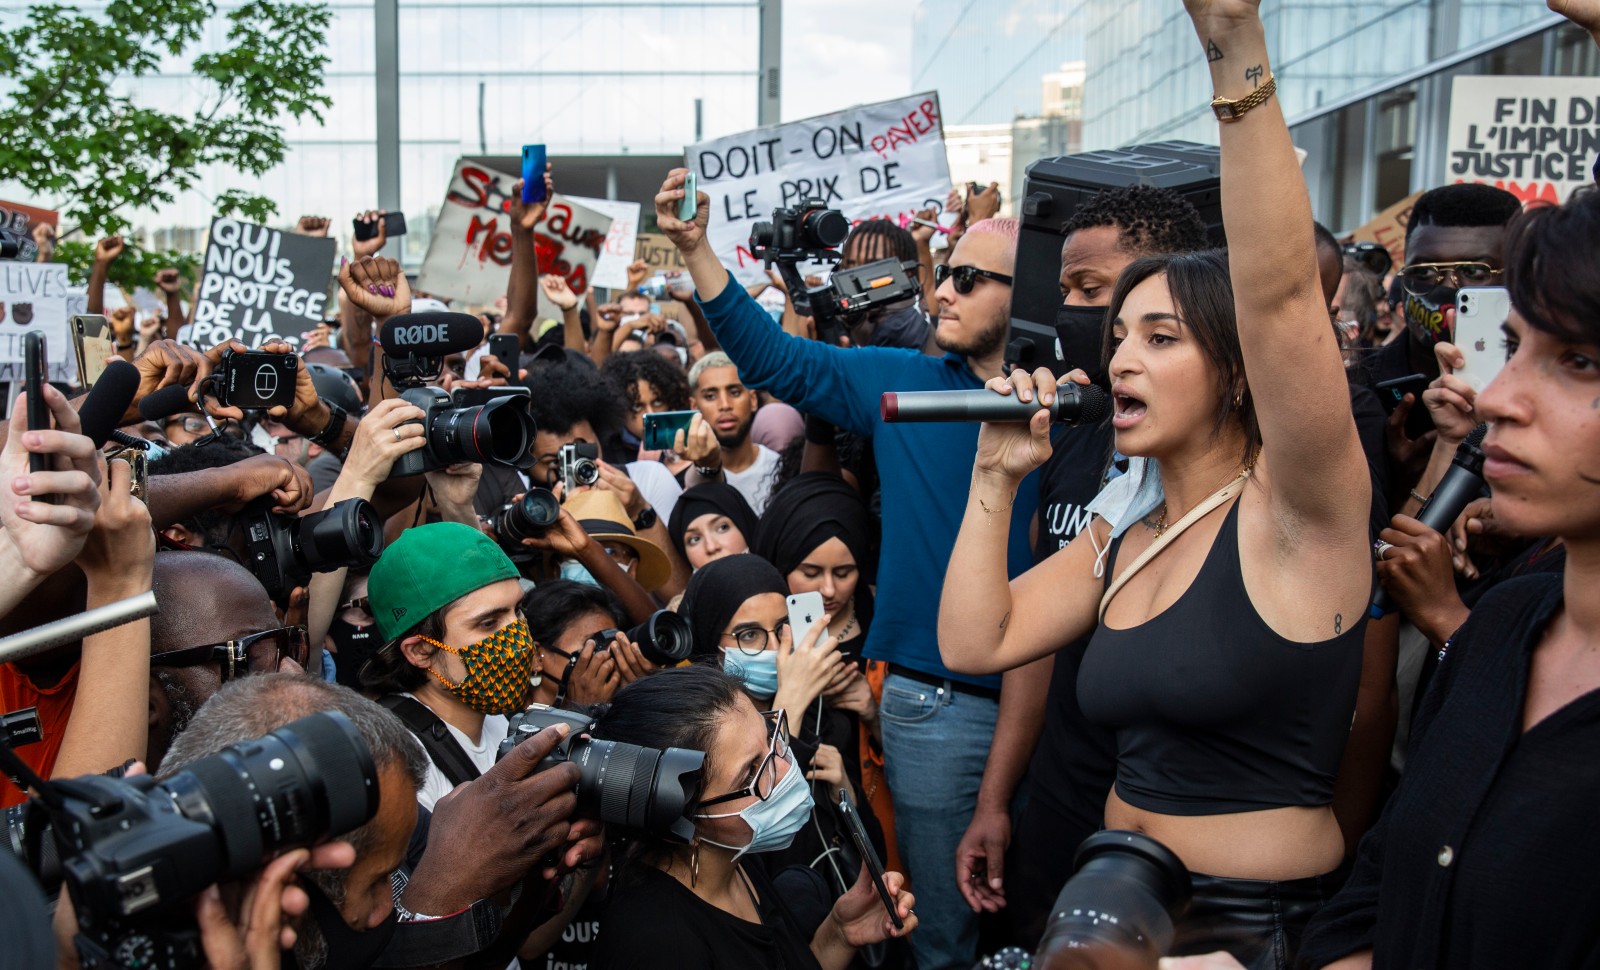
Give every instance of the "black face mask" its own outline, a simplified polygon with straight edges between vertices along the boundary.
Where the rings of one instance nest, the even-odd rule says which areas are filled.
[[[1441,284],[1420,295],[1405,289],[1401,306],[1406,326],[1415,341],[1430,349],[1439,342],[1452,340],[1453,336],[1444,325],[1444,309],[1455,309],[1457,288]]]
[[[336,647],[335,665],[337,682],[357,690],[361,689],[359,671],[371,653],[378,646],[375,624],[360,626],[349,623],[340,618],[335,618],[330,624],[328,632]]]
[[[310,913],[325,941],[327,952],[324,967],[356,970],[372,966],[388,946],[398,926],[398,912],[392,909],[384,921],[374,928],[364,931],[353,930],[346,922],[336,906],[313,880],[304,878],[299,881],[310,901]]]
[[[1108,308],[1099,306],[1077,306],[1063,305],[1056,309],[1055,326],[1062,358],[1068,369],[1079,368],[1085,371],[1093,383],[1109,391],[1109,380],[1102,357],[1102,353]]]

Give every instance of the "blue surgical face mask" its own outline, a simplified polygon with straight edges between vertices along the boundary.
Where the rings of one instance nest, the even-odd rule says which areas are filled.
[[[753,656],[737,650],[722,649],[724,670],[741,680],[751,693],[764,698],[775,696],[778,686],[778,676],[775,650],[765,650]]]
[[[578,560],[565,560],[560,563],[559,572],[561,578],[597,587],[601,585]]]
[[[149,446],[145,451],[145,455],[147,462],[151,462],[159,460],[167,454],[167,449],[161,445],[155,442],[149,442]]]
[[[732,846],[706,839],[701,840],[710,844],[734,850],[734,861],[746,853],[780,851],[789,847],[810,816],[814,803],[810,786],[806,781],[792,753],[785,753],[790,766],[766,800],[759,800],[737,813],[711,814],[696,816],[705,819],[739,817],[751,828],[753,836],[746,846]]]

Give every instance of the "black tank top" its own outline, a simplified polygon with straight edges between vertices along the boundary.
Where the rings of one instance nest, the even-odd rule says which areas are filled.
[[[1122,631],[1099,625],[1082,660],[1077,687],[1081,708],[1089,720],[1115,729],[1118,747],[1116,791],[1130,806],[1162,814],[1192,816],[1329,804],[1352,721],[1361,668],[1365,614],[1351,618],[1339,636],[1317,643],[1299,643],[1280,636],[1261,618],[1248,597],[1240,568],[1236,500],[1192,584],[1170,607],[1143,624]],[[1112,544],[1105,576],[1111,582],[1121,537]]]

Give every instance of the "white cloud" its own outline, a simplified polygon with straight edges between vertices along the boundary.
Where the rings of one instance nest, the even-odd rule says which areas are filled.
[[[891,99],[914,93],[910,90],[912,26],[917,0],[783,0],[782,119],[788,121],[834,111],[858,104]]]

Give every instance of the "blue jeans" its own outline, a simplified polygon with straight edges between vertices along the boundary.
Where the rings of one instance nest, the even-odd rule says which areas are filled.
[[[957,848],[973,815],[998,712],[998,701],[931,685],[892,673],[884,679],[880,709],[887,780],[893,798],[897,844],[912,883],[919,925],[909,938],[918,970],[968,970],[976,960],[979,920],[958,891],[955,872]]]

